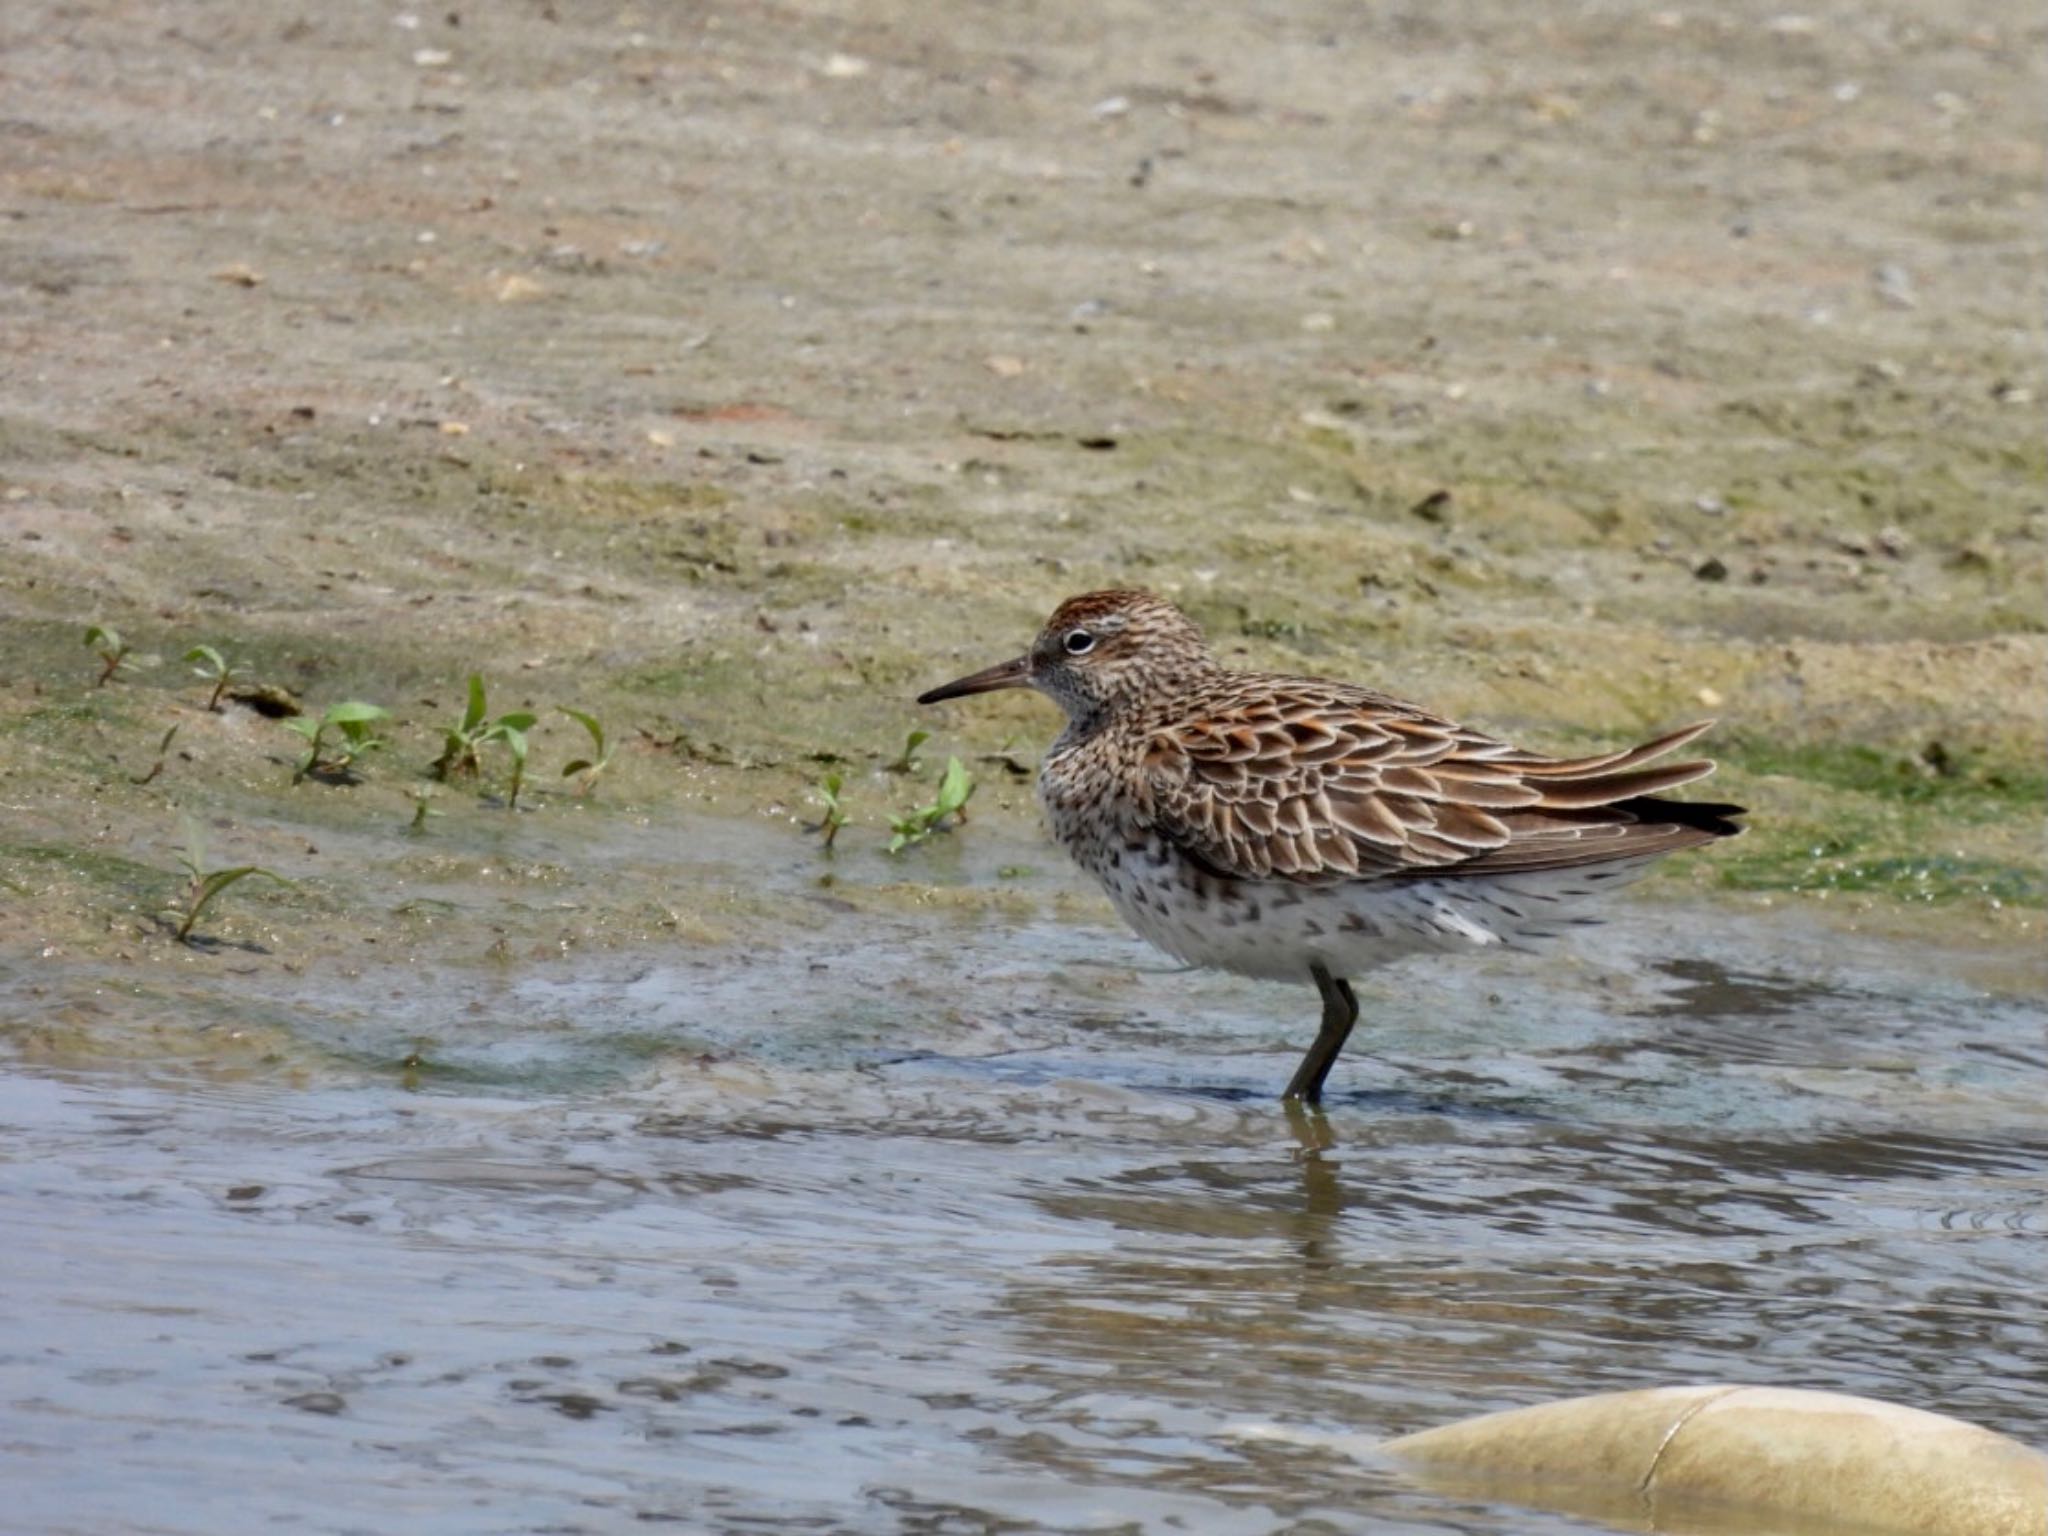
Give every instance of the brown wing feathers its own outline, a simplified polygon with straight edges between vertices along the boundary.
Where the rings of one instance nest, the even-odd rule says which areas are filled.
[[[1651,768],[1641,767],[1706,733],[1712,721],[1696,723],[1634,748],[1590,758],[1559,760],[1521,754],[1509,759],[1525,782],[1533,781],[1542,796],[1538,803],[1548,809],[1578,809],[1612,804],[1623,799],[1653,795],[1711,774],[1715,766],[1711,760],[1693,759]]]
[[[1145,760],[1160,825],[1205,865],[1239,876],[1316,882],[1367,877],[1450,877],[1560,868],[1656,855],[1736,832],[1737,807],[1662,800],[1659,793],[1711,773],[1711,761],[1655,762],[1704,733],[1712,722],[1692,725],[1632,748],[1580,759],[1555,759],[1529,753],[1373,694],[1305,681],[1275,688],[1267,684],[1255,702],[1240,695],[1153,735]]]

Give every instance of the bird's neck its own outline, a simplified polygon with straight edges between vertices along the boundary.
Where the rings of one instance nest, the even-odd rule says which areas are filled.
[[[1138,727],[1159,713],[1165,701],[1184,686],[1193,686],[1213,678],[1223,670],[1207,654],[1197,657],[1162,658],[1157,670],[1131,671],[1119,676],[1110,691],[1098,697],[1048,689],[1067,715],[1067,725],[1062,739],[1082,740],[1110,729]],[[1173,683],[1174,687],[1162,687],[1162,674]]]
[[[1052,749],[1056,752],[1071,750],[1097,737],[1115,724],[1116,712],[1111,706],[1092,703],[1081,703],[1061,700],[1066,716],[1066,722]]]

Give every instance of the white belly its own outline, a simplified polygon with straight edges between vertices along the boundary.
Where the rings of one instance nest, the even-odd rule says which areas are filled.
[[[1127,852],[1113,867],[1093,869],[1122,917],[1147,941],[1188,963],[1257,978],[1311,984],[1310,966],[1319,962],[1334,976],[1349,977],[1412,955],[1487,947],[1526,948],[1596,919],[1582,910],[1591,899],[1636,877],[1647,865],[1617,863],[1566,872],[1487,879],[1353,881],[1328,885],[1305,885],[1287,881],[1224,882],[1195,868],[1156,843],[1143,852]]]

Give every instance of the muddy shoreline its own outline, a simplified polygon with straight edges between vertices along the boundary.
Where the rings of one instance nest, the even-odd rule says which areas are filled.
[[[664,818],[691,809],[805,820],[824,772],[848,773],[849,845],[871,845],[924,788],[875,771],[919,725],[981,774],[978,816],[1028,832],[1021,780],[1050,723],[1030,700],[932,716],[910,706],[917,687],[1012,648],[1060,595],[1115,580],[1171,591],[1246,663],[1362,677],[1560,749],[1718,713],[1726,794],[1758,807],[1751,838],[1678,881],[1911,917],[2024,941],[2038,924],[2044,518],[2028,310],[2040,207],[2031,39],[2001,11],[1622,13],[1522,24],[1481,4],[1372,22],[1314,10],[1161,29],[1145,7],[1117,6],[1059,28],[917,14],[273,11],[134,6],[19,9],[9,22],[0,525],[8,946],[112,959],[171,872],[180,816],[197,813],[225,857],[270,862],[303,885],[268,905],[295,955],[344,952],[382,921],[370,896],[439,844],[519,836],[502,796],[446,795],[424,842],[371,836],[400,825],[473,670],[501,709],[535,710],[533,815]],[[254,717],[205,715],[180,654],[202,642],[318,706],[357,697],[391,708],[390,746],[351,788],[287,783],[294,738]],[[561,705],[603,718],[619,753],[595,799],[570,805],[556,775],[585,743]],[[81,634],[110,624],[148,659],[99,690]],[[355,832],[349,870],[306,848]],[[171,724],[180,732],[160,777],[137,786]],[[618,923],[662,891],[618,892]]]

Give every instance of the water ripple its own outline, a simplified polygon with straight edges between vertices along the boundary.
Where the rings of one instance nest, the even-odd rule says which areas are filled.
[[[1325,1116],[1271,1100],[1310,1026],[1291,991],[1061,962],[1117,951],[1100,931],[926,929],[892,916],[897,943],[817,984],[804,955],[762,949],[737,968],[633,963],[519,981],[480,1016],[452,1006],[434,1048],[466,1068],[404,1085],[346,1071],[212,1081],[181,1070],[0,1075],[0,1223],[16,1315],[37,1320],[0,1336],[17,1453],[95,1475],[47,1478],[16,1511],[33,1528],[129,1529],[166,1501],[217,1529],[289,1507],[307,1529],[560,1530],[670,1521],[749,1531],[1164,1527],[1259,1533],[1302,1521],[1376,1531],[1567,1532],[1575,1523],[1442,1502],[1336,1456],[1235,1435],[1245,1421],[1381,1434],[1562,1394],[1694,1379],[1769,1380],[1907,1400],[2039,1440],[2048,1421],[2048,1314],[2038,1302],[2048,1215],[2048,1060],[2038,1007],[1948,978],[1937,954],[1834,952],[1835,968],[1808,975],[1733,922],[1687,924],[1688,949],[1658,966],[1435,974],[1426,1011],[1409,977],[1374,983],[1367,1029]],[[382,1043],[346,1004],[308,1028],[386,1061],[420,1023],[403,1011]],[[307,1514],[306,1480],[352,1489],[347,1520]]]

